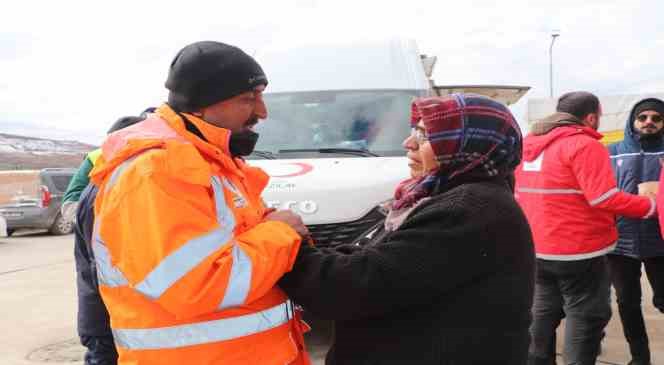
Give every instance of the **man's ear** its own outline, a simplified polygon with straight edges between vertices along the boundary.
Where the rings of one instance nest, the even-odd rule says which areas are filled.
[[[594,129],[598,128],[598,120],[599,118],[597,113],[589,113],[582,119],[583,124]]]
[[[593,113],[589,114],[588,114],[581,119],[582,124],[585,126],[591,126],[592,124],[591,116],[592,114]]]
[[[590,113],[588,117],[589,117],[589,121],[594,125],[597,123],[598,118],[598,114],[596,113]]]

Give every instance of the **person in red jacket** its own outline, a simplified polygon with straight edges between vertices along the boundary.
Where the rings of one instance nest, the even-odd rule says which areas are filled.
[[[604,329],[611,316],[610,299],[610,284],[605,256],[614,249],[618,237],[615,222],[615,215],[637,218],[647,218],[653,216],[656,210],[654,199],[625,193],[618,190],[607,149],[598,141],[603,136],[597,132],[601,115],[601,106],[597,97],[591,93],[578,91],[561,96],[554,114],[532,125],[531,132],[524,140],[523,160],[516,170],[516,197],[527,217],[533,232],[537,258],[536,288],[533,309],[532,340],[529,352],[530,364],[555,364],[555,332],[563,315],[567,317],[564,354],[566,364],[582,365],[595,363]]]

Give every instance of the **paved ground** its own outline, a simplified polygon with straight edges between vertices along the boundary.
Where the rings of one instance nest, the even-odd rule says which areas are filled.
[[[16,237],[0,239],[0,307],[2,311],[0,326],[4,334],[0,338],[0,365],[32,365],[41,363],[56,364],[72,364],[81,363],[82,349],[76,340],[75,325],[76,308],[74,272],[72,253],[72,236],[53,237],[40,233],[23,233]],[[646,291],[646,314],[655,364],[664,365],[664,316],[655,312],[650,303],[651,293]],[[616,315],[609,326],[602,364],[627,364],[627,350]],[[324,324],[316,322],[317,331],[309,337],[310,349],[317,365],[322,364],[326,346],[327,335],[331,329]]]

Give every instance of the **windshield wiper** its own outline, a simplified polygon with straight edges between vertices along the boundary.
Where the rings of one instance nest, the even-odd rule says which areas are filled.
[[[276,157],[273,152],[260,150],[255,150],[248,156],[255,156],[260,157],[266,159],[276,159]]]
[[[288,153],[311,152],[316,152],[324,154],[326,153],[335,154],[352,154],[367,157],[381,157],[377,154],[364,149],[340,148],[320,148],[318,149],[289,149],[279,150],[278,153]]]

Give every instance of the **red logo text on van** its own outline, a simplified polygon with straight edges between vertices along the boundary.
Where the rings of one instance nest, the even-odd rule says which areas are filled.
[[[301,176],[306,174],[313,170],[313,166],[309,164],[305,163],[286,163],[282,165],[293,165],[297,167],[299,169],[294,172],[286,174],[280,175],[271,175],[271,177],[282,178]]]

